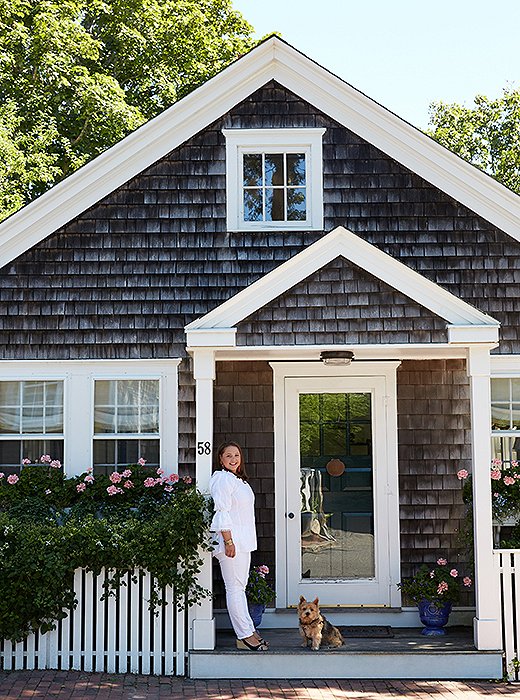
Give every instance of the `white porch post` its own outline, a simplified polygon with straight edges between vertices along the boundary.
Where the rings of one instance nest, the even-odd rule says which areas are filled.
[[[198,489],[203,492],[208,492],[210,479],[212,471],[213,442],[213,384],[215,377],[215,361],[214,350],[210,348],[198,348],[193,350],[194,374],[196,385],[196,479]],[[191,648],[202,650],[215,649],[215,624],[212,599],[208,597],[192,608],[190,612],[191,622]],[[201,553],[203,564],[199,577],[199,584],[212,592],[212,553],[205,552]]]
[[[492,518],[490,476],[491,447],[490,430],[491,423],[490,376],[490,345],[470,347],[468,355],[468,374],[470,378],[472,441],[472,471],[475,573],[476,605],[476,615],[474,619],[474,637],[476,649],[495,650],[502,648],[501,635],[500,591],[498,576],[493,557]]]

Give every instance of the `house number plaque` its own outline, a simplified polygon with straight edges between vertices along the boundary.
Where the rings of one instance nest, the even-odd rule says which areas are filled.
[[[208,441],[201,441],[197,443],[197,453],[200,455],[207,455],[211,454],[211,443]]]

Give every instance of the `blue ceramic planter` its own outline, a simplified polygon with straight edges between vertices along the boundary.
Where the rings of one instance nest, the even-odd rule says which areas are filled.
[[[257,628],[260,626],[263,614],[266,606],[262,604],[248,603],[248,609],[255,628]]]
[[[427,636],[438,636],[446,634],[444,627],[447,623],[452,607],[452,603],[448,602],[443,604],[439,607],[427,600],[421,600],[418,604],[420,619],[424,626],[421,634]]]

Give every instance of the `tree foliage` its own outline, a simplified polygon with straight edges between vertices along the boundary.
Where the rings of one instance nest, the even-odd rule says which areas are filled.
[[[429,129],[427,133],[440,143],[492,176],[515,192],[520,194],[520,89],[505,88],[501,97],[492,100],[480,95],[475,97],[474,106],[468,107],[454,103],[448,104],[441,102],[432,103],[430,107]]]
[[[253,45],[252,28],[231,6],[231,0],[0,0],[0,218],[7,216],[119,140],[215,74]]]

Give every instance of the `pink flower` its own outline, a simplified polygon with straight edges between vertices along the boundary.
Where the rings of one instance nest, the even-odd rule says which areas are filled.
[[[177,483],[179,480],[179,475],[174,473],[170,475],[169,474],[168,480],[172,483]]]
[[[123,487],[129,489],[134,487],[134,485],[132,481],[128,480],[123,483]]]
[[[437,565],[441,566],[445,566],[447,564],[447,560],[443,558],[439,558],[437,561]]]
[[[50,455],[42,455],[40,458],[40,462],[43,463],[49,463],[52,461]]]
[[[167,484],[166,486],[165,484],[164,491],[165,491],[169,493],[173,491],[173,485],[169,484]]]
[[[146,488],[150,488],[156,485],[156,480],[152,477],[148,477],[148,478],[144,480],[144,485]]]
[[[492,465],[496,467],[501,467],[502,465],[502,460],[497,458],[494,458],[492,461]]]
[[[18,475],[14,474],[7,476],[7,482],[12,485],[16,484],[19,480],[19,479]]]
[[[495,470],[491,470],[490,477],[494,480],[500,480],[501,478],[501,471],[498,469],[493,469]]]
[[[114,485],[113,485],[109,487],[108,486],[106,490],[109,495],[112,496],[116,495],[120,493],[123,493],[122,489],[119,488]]]
[[[121,475],[123,478],[127,479],[132,475],[132,471],[129,469],[127,469],[123,471]]]
[[[450,572],[450,575],[454,578],[456,578],[458,575],[458,571],[456,569],[452,569]]]
[[[443,582],[440,582],[437,588],[437,594],[441,595],[446,591],[448,590],[448,585],[445,581],[441,581]]]
[[[187,484],[191,484],[192,482],[192,478],[188,475],[187,475],[183,477],[183,482]]]
[[[463,469],[462,469],[457,472],[457,476],[459,480],[466,479],[468,476],[469,475],[467,470]]]
[[[0,472],[0,480],[4,478],[5,476],[6,475],[2,472]]]
[[[463,578],[463,585],[467,587],[468,587],[472,585],[472,581],[471,578],[466,576],[466,577]]]
[[[511,461],[511,466],[514,468],[518,467],[519,463],[518,461],[514,460]]]
[[[141,459],[140,457],[137,463],[141,466],[144,466],[146,463],[148,461],[141,457]]]
[[[264,576],[268,575],[269,573],[269,567],[266,565],[261,565],[257,567],[257,571]]]
[[[86,473],[91,473],[93,472],[93,468],[91,467],[90,467],[86,469]]]
[[[503,481],[506,486],[510,486],[514,484],[515,484],[515,479],[509,476],[505,476],[507,477],[504,477]]]
[[[159,469],[156,470],[156,473],[160,476],[164,475],[164,470],[159,468]]]
[[[493,494],[494,499],[495,498],[499,497],[499,493],[495,492]]]
[[[84,483],[78,483],[76,486],[76,491],[79,493],[84,492],[86,488],[86,484]]]
[[[50,462],[50,466],[57,469],[61,468],[61,462],[58,460],[53,460]]]
[[[94,481],[95,480],[93,475],[91,474],[86,474],[88,475],[84,478],[84,482],[90,484],[92,484]]]
[[[27,458],[25,458],[22,460],[22,464],[24,465],[31,464],[31,460]]]
[[[114,484],[120,483],[122,479],[122,475],[116,471],[112,473],[111,473],[109,477],[110,481]]]

